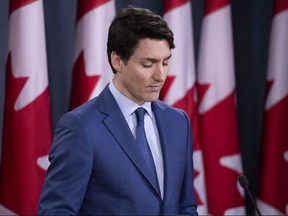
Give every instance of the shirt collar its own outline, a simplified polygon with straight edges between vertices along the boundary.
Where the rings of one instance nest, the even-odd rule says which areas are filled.
[[[126,118],[132,114],[138,107],[142,107],[145,108],[150,117],[153,118],[153,116],[151,106],[151,102],[145,102],[140,106],[136,103],[131,100],[118,91],[113,82],[112,80],[109,84],[109,88],[111,92],[119,106],[125,118]]]

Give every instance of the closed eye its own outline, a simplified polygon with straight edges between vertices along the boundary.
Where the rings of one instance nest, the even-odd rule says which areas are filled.
[[[145,63],[141,65],[145,68],[148,68],[152,67],[153,63],[151,62],[149,63]]]

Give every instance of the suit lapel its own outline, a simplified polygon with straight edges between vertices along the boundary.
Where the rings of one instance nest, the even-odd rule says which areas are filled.
[[[172,124],[173,120],[172,121],[171,117],[165,108],[160,104],[156,102],[152,102],[152,109],[155,116],[157,122],[157,126],[160,138],[160,139],[162,150],[164,166],[164,200],[167,201],[171,198],[172,198],[173,194],[172,195],[175,179],[178,177],[174,175],[175,173],[175,165],[173,153],[175,148],[177,147],[176,142],[176,137],[174,136],[174,132],[175,128]]]
[[[119,107],[111,93],[107,86],[99,96],[99,110],[102,112],[107,114],[107,116],[104,120],[104,123],[108,129],[117,141],[123,150],[130,159],[138,169],[148,181],[155,190],[160,197],[160,191],[158,183],[154,181],[152,176],[150,173],[141,153],[136,144],[136,142],[126,121]]]

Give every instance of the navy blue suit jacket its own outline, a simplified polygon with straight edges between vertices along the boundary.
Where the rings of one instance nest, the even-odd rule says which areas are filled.
[[[162,148],[164,164],[164,197],[162,201],[157,184],[153,181],[138,149],[130,129],[120,109],[107,86],[99,96],[61,117],[56,128],[49,158],[51,163],[48,169],[39,204],[38,215],[46,214],[67,215],[83,214],[94,215],[132,215],[197,214],[193,185],[193,173],[191,127],[187,116],[183,111],[170,107],[160,101],[152,102],[152,110],[156,119]]]

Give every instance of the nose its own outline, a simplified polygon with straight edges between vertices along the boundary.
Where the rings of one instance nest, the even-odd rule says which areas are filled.
[[[167,76],[168,68],[167,66],[162,66],[164,65],[160,64],[159,65],[155,70],[154,75],[154,79],[158,81],[164,82]]]

